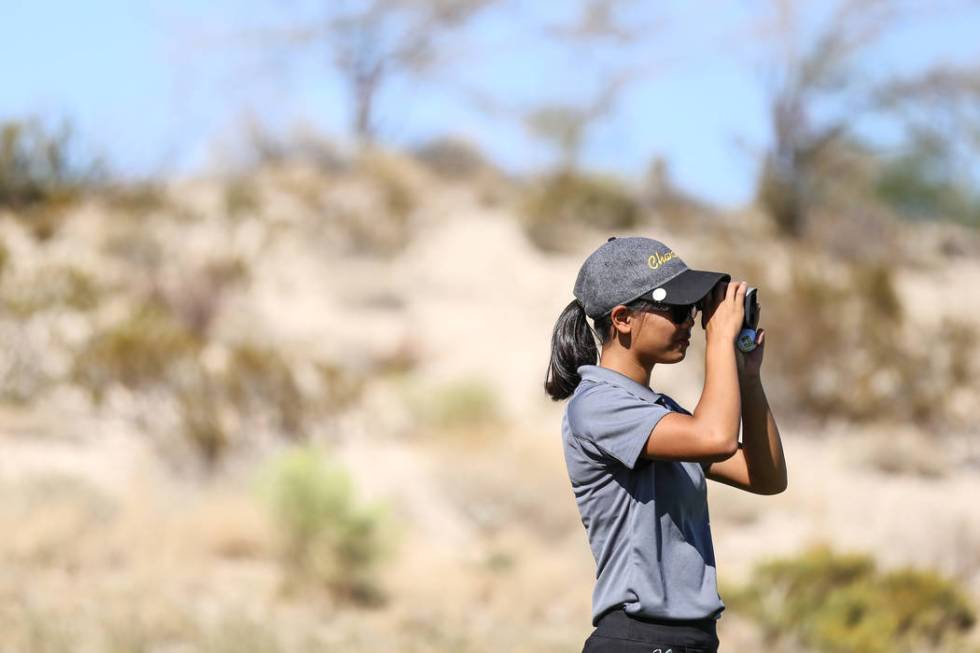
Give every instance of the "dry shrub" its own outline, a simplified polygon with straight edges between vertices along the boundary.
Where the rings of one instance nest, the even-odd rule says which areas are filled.
[[[484,155],[477,145],[467,140],[453,137],[439,137],[414,150],[413,155],[419,161],[430,171],[440,178],[453,183],[463,184],[473,192],[479,204],[485,207],[501,207],[511,198],[511,184],[504,173]]]
[[[155,385],[166,385],[174,382],[174,368],[181,361],[194,360],[204,344],[194,333],[181,323],[164,307],[157,303],[149,302],[139,306],[127,319],[95,335],[77,355],[71,373],[71,380],[86,389],[97,404],[101,403],[109,386],[114,383],[119,383],[131,389],[140,389]]]
[[[780,382],[770,385],[776,402],[796,412],[823,420],[831,416],[857,421],[890,420],[936,429],[956,426],[952,405],[957,390],[972,372],[976,338],[969,326],[948,321],[935,333],[918,333],[912,338],[895,289],[893,270],[884,263],[826,262],[812,268],[802,257],[791,268],[788,289],[771,291],[764,300],[763,327],[769,325],[776,336],[768,342],[774,347],[764,364]],[[844,275],[840,279],[827,273],[831,269]]]
[[[360,395],[364,382],[327,361],[294,361],[278,349],[251,342],[209,347],[205,340],[162,303],[151,301],[139,307],[129,318],[94,335],[76,356],[70,375],[71,380],[88,391],[95,404],[102,404],[107,391],[116,384],[147,396],[159,395],[174,401],[183,435],[211,471],[231,445],[243,446],[252,434],[270,431],[294,439],[305,439],[314,421],[347,409]]]
[[[271,407],[279,429],[292,436],[298,436],[303,429],[305,400],[288,362],[273,349],[250,343],[242,343],[232,349],[223,385],[228,398],[241,412],[254,412],[262,406]]]
[[[172,209],[173,205],[161,183],[152,181],[142,181],[123,185],[117,184],[108,187],[101,193],[101,197],[109,208],[135,218]]]
[[[375,149],[368,149],[357,159],[357,171],[373,183],[383,199],[385,208],[391,217],[404,221],[418,205],[418,196],[420,180],[416,169],[411,160]]]
[[[4,240],[0,239],[0,279],[7,269],[10,259],[10,253],[9,249],[3,241]]]
[[[243,216],[258,214],[262,208],[262,198],[254,182],[244,177],[235,177],[224,186],[224,206],[225,214],[231,218],[239,218]]]
[[[522,224],[531,241],[543,251],[563,252],[570,246],[569,230],[588,228],[603,230],[631,229],[640,225],[643,216],[637,198],[622,182],[614,178],[567,171],[562,171],[542,178],[529,189],[522,208]]]
[[[208,470],[213,470],[232,443],[232,431],[237,422],[234,415],[230,415],[223,402],[219,382],[206,373],[202,368],[188,366],[181,382],[175,385],[173,390],[178,408],[182,437],[191,444]]]
[[[96,158],[82,156],[75,133],[68,122],[55,126],[46,124],[38,118],[0,122],[0,209],[10,209],[15,217],[26,225],[38,240],[47,240],[56,232],[65,216],[65,211],[72,206],[87,192],[103,183],[106,175],[104,164]]]
[[[430,181],[414,161],[379,149],[369,148],[360,154],[351,170],[332,178],[286,179],[291,191],[306,206],[316,213],[316,219],[311,221],[317,237],[324,239],[332,249],[342,248],[346,254],[382,257],[397,255],[412,239],[412,219],[420,205],[420,200]]]
[[[251,342],[233,344],[225,350],[222,364],[213,369],[196,364],[187,366],[173,390],[178,402],[184,437],[192,443],[209,470],[213,470],[225,452],[232,446],[244,446],[253,433],[273,432],[293,441],[306,440],[315,422],[349,408],[361,394],[364,382],[338,366],[322,361],[307,363],[314,383],[300,383],[301,366],[275,348]]]
[[[467,140],[453,137],[439,137],[428,142],[416,149],[413,154],[417,160],[441,177],[452,180],[471,180],[483,173],[494,168],[475,144]]]
[[[26,318],[40,311],[67,309],[82,311],[89,311],[97,307],[101,299],[102,292],[94,276],[85,270],[69,265],[40,267],[32,273],[29,279],[12,280],[8,283],[0,283],[0,288],[5,309],[15,316],[21,318]]]
[[[222,301],[232,287],[246,283],[250,277],[250,270],[247,263],[241,257],[233,256],[225,258],[210,260],[192,270],[178,282],[172,286],[159,284],[155,279],[151,292],[151,300],[166,304],[171,312],[199,338],[205,339],[221,307]]]

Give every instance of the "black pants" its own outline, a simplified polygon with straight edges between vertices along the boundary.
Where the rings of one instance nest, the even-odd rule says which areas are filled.
[[[678,621],[674,620],[642,619],[628,615],[622,608],[604,614],[600,619],[596,628],[586,641],[582,653],[717,653],[719,642],[716,630],[716,619]]]

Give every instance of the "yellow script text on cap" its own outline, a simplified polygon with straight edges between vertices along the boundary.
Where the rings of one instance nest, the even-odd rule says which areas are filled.
[[[665,255],[661,255],[659,252],[652,255],[648,258],[648,265],[653,269],[658,269],[663,264],[677,256],[673,251],[668,251]]]

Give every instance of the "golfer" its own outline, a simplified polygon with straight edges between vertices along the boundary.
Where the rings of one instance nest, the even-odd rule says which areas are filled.
[[[719,594],[707,502],[706,478],[757,494],[772,495],[787,488],[787,474],[778,430],[764,394],[760,374],[764,350],[764,329],[758,329],[755,349],[746,354],[737,349],[735,341],[743,326],[745,282],[733,282],[729,274],[689,269],[672,249],[660,241],[640,237],[612,237],[584,261],[574,287],[575,299],[562,312],[555,327],[545,390],[555,401],[568,398],[561,426],[565,459],[572,488],[596,564],[596,580],[592,597],[592,630],[582,652],[716,653],[719,645],[716,626],[725,606]],[[693,413],[649,386],[654,365],[683,362],[699,312],[706,339],[705,381],[701,397]]]

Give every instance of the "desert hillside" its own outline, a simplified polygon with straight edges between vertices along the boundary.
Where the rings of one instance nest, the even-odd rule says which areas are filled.
[[[47,211],[0,210],[0,334],[4,343],[0,376],[0,651],[577,651],[587,636],[594,566],[565,470],[560,437],[562,410],[542,390],[555,320],[571,298],[577,267],[609,235],[644,235],[665,241],[690,267],[727,271],[759,288],[767,348],[762,379],[783,437],[790,487],[778,496],[760,496],[709,483],[710,514],[723,600],[753,583],[755,565],[825,544],[839,552],[869,555],[881,573],[910,567],[951,582],[980,610],[980,389],[980,304],[980,234],[964,226],[884,220],[857,228],[826,214],[805,240],[784,239],[756,212],[703,212],[640,200],[641,220],[607,226],[533,222],[534,183],[480,169],[461,179],[407,155],[378,152],[334,169],[297,164],[263,166],[238,177],[197,177],[95,192]],[[698,326],[684,362],[655,368],[651,385],[693,410],[704,379],[704,335]],[[807,650],[791,638],[767,640],[766,622],[733,602],[718,625],[723,650]],[[980,628],[956,622],[962,642],[947,650],[980,650]]]

